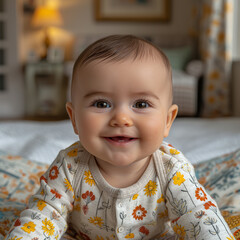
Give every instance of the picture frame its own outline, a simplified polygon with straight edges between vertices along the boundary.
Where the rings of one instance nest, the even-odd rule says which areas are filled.
[[[154,22],[161,21],[170,21],[170,0],[113,0],[115,1],[109,0],[95,0],[95,17],[97,21],[150,21]]]

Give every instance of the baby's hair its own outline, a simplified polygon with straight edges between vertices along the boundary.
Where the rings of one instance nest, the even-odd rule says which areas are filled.
[[[107,60],[112,61],[119,61],[124,60],[128,58],[132,58],[134,60],[140,58],[140,59],[147,56],[156,56],[156,52],[161,57],[165,64],[168,70],[170,68],[170,64],[168,59],[164,53],[154,44],[148,41],[132,35],[111,35],[100,39],[90,45],[80,54],[75,63],[74,68],[78,68],[88,64],[96,60],[105,61]]]
[[[111,35],[100,39],[96,41],[87,47],[79,56],[75,62],[73,69],[72,86],[74,81],[76,81],[77,76],[79,69],[95,61],[102,62],[119,62],[128,59],[136,60],[137,59],[151,58],[154,59],[160,58],[163,62],[171,78],[171,66],[169,61],[165,54],[154,44],[148,41],[138,37],[131,35]]]

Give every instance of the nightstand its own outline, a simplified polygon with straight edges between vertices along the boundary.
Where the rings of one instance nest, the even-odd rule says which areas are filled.
[[[41,61],[36,63],[27,63],[25,72],[26,92],[26,112],[27,116],[43,116],[48,117],[55,116],[57,117],[62,116],[66,113],[65,109],[66,95],[66,90],[64,78],[64,63],[52,63],[45,61]]]

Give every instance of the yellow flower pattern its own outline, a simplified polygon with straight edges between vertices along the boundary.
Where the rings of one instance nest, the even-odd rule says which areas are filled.
[[[36,232],[35,231],[36,224],[31,221],[22,225],[24,226],[20,228],[22,229],[22,230],[29,234],[32,232]]]
[[[64,182],[65,186],[67,189],[67,190],[71,190],[69,191],[73,192],[73,190],[72,186],[69,181],[65,178]]]
[[[177,172],[175,176],[173,178],[173,182],[174,184],[179,186],[183,183],[185,182],[184,175],[179,172]]]
[[[95,180],[94,180],[90,171],[85,171],[85,175],[84,173],[85,179],[84,177],[85,182],[91,186],[95,185]]]
[[[151,179],[145,187],[144,192],[145,190],[145,195],[150,196],[151,198],[151,196],[156,194],[157,190],[157,185],[155,181],[151,181]]]
[[[164,211],[159,213],[158,216],[160,218],[164,218],[168,216],[168,210],[167,209]]]
[[[178,155],[180,153],[177,149],[171,148],[170,150],[170,154],[173,155]]]
[[[174,232],[180,237],[185,237],[186,234],[185,229],[185,228],[177,224],[173,227]]]
[[[37,206],[40,211],[42,211],[46,206],[47,205],[45,201],[41,200],[40,199],[37,203]]]
[[[55,228],[52,222],[46,218],[44,218],[46,219],[42,221],[43,225],[42,224],[42,229],[46,235],[47,234],[48,236],[52,236],[53,235],[55,230],[54,230]]]
[[[135,235],[133,234],[135,233],[130,233],[126,235],[125,238],[128,239],[133,239]]]
[[[76,157],[78,153],[78,149],[76,148],[67,153],[68,156],[71,157]]]
[[[158,204],[159,202],[159,204],[165,201],[163,194],[162,193],[161,198],[160,197],[157,201]]]
[[[139,194],[134,194],[132,198],[134,200],[136,200],[138,198]]]
[[[19,238],[16,236],[13,237],[8,240],[21,240],[23,238],[21,237]],[[4,237],[4,239],[5,239],[5,238]]]
[[[89,220],[89,222],[100,227],[103,225],[103,221],[101,217],[92,217],[94,218],[90,217]]]

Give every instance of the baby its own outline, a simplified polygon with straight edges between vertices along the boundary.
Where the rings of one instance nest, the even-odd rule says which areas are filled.
[[[172,101],[172,92],[171,69],[168,59],[157,47],[150,43],[134,36],[114,35],[99,40],[89,46],[78,58],[74,66],[71,92],[72,98],[66,105],[75,132],[79,137],[80,141],[61,151],[46,173],[41,178],[41,185],[39,191],[32,197],[28,207],[15,222],[6,239],[35,239],[60,239],[69,226],[74,229],[80,239],[109,240],[116,239],[234,239],[215,202],[198,182],[192,166],[186,159],[182,153],[162,140],[168,136],[172,124],[177,114],[178,108]]]

